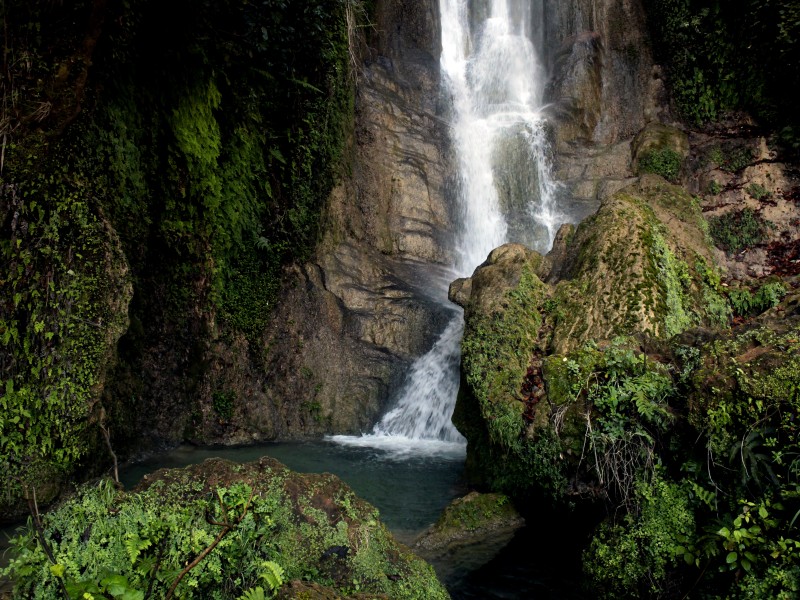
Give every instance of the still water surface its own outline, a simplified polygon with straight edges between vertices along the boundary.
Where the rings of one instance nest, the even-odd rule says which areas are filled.
[[[408,453],[404,455],[373,448],[349,447],[330,442],[317,441],[313,442],[288,442],[236,448],[201,448],[185,446],[123,469],[120,474],[121,481],[127,489],[139,482],[143,476],[159,468],[173,468],[201,462],[208,458],[219,457],[238,462],[254,461],[265,455],[277,459],[294,471],[308,473],[333,473],[347,483],[355,493],[379,508],[382,520],[398,538],[407,543],[423,530],[434,523],[446,505],[467,491],[463,481],[463,454],[454,452],[450,454],[432,456],[425,453]]]

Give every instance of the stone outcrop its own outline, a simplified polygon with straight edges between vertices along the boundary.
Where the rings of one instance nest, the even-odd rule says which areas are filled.
[[[625,0],[621,2],[590,2],[586,0],[563,2],[543,0],[543,52],[550,75],[546,93],[547,111],[550,117],[556,151],[556,178],[565,186],[565,194],[574,204],[571,215],[576,223],[595,211],[602,199],[629,184],[633,175],[630,144],[634,135],[651,122],[671,122],[661,69],[654,63],[649,44],[644,11],[640,0]]]

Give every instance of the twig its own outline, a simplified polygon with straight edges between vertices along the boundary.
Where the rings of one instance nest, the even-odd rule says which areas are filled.
[[[54,557],[52,550],[46,540],[44,534],[44,530],[41,522],[36,495],[35,487],[32,488],[32,497],[27,498],[29,507],[39,541],[48,558],[52,565],[58,564]],[[56,577],[63,595],[66,600],[71,600],[62,577]]]
[[[118,465],[118,460],[117,456],[112,447],[110,440],[110,432],[108,427],[101,423],[100,428],[113,461],[114,475],[114,480],[116,484],[120,484]]]

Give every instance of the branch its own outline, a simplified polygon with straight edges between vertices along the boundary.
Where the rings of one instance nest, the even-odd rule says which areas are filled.
[[[118,460],[117,456],[112,447],[110,440],[110,432],[108,427],[107,427],[101,422],[100,427],[101,431],[106,442],[106,444],[111,455],[113,460],[114,476],[114,480],[117,485],[120,485],[118,465]]]
[[[207,519],[210,524],[216,525],[222,527],[222,529],[213,541],[188,565],[182,570],[170,587],[164,600],[171,600],[176,588],[185,575],[195,567],[207,556],[211,553],[214,549],[222,540],[226,534],[242,522],[246,515],[255,490],[251,487],[251,493],[243,509],[243,512],[235,522],[231,524],[228,520],[227,515],[227,510],[220,497],[220,503],[223,513],[223,522],[217,522]]]
[[[35,487],[32,487],[32,497],[27,498],[29,509],[31,513],[39,542],[52,565],[58,564],[54,557],[52,550],[46,540],[44,534],[44,530],[41,521],[36,496]],[[63,595],[66,600],[71,600],[66,588],[62,577],[55,576],[58,582]]]

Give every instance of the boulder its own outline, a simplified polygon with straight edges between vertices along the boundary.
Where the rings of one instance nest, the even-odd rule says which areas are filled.
[[[441,553],[455,546],[481,543],[486,538],[501,533],[510,533],[523,526],[525,521],[517,511],[508,497],[502,494],[470,492],[469,494],[452,502],[444,511],[437,522],[421,535],[414,543],[414,550],[427,553]]]
[[[575,401],[583,385],[578,374],[604,373],[608,365],[602,347],[615,343],[614,352],[630,361],[633,377],[663,378],[662,369],[655,363],[634,361],[637,343],[631,340],[620,346],[615,338],[646,335],[663,341],[696,326],[727,326],[731,309],[721,293],[719,275],[706,236],[699,207],[684,190],[650,174],[604,200],[598,212],[575,229],[569,226],[561,228],[552,252],[545,258],[523,247],[508,245],[497,248],[469,279],[453,282],[449,297],[465,308],[465,330],[462,346],[462,384],[453,420],[468,442],[468,470],[475,481],[518,496],[530,492],[558,495],[569,489],[576,491],[592,484],[587,480],[575,479],[575,469],[581,455],[586,425],[586,405]]]
[[[63,585],[97,593],[110,584],[135,595],[149,588],[166,592],[182,569],[187,571],[176,588],[181,598],[238,598],[255,587],[276,588],[280,597],[343,598],[450,598],[431,567],[398,543],[378,519],[378,510],[358,497],[335,476],[328,474],[296,474],[267,456],[254,463],[238,464],[216,458],[182,469],[164,469],[149,475],[131,492],[118,492],[108,480],[86,485],[56,510],[43,516],[43,534],[59,564],[52,566],[44,552],[26,554],[26,560],[11,566],[15,597],[26,597],[33,589],[43,597],[57,597],[61,592],[57,578],[40,574],[60,565]],[[112,584],[107,573],[114,573]]]
[[[706,237],[702,215],[692,197],[681,188],[670,184],[657,175],[647,175],[603,201],[597,213],[582,223],[570,241],[564,261],[560,267],[562,281],[558,283],[554,295],[556,301],[551,349],[558,354],[580,346],[588,340],[606,340],[621,335],[648,333],[656,337],[670,337],[695,325],[706,324],[726,325],[730,311],[726,300],[721,296],[713,252]]]

